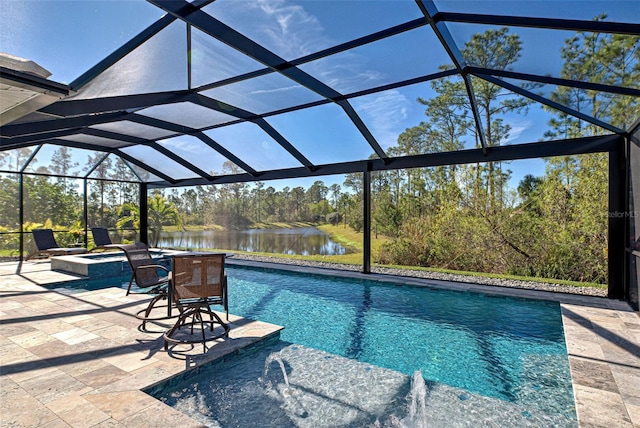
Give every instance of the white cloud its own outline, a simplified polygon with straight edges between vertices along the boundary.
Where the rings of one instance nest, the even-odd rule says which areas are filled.
[[[258,1],[234,2],[234,8],[225,8],[212,4],[213,15],[220,18],[227,24],[237,29],[246,36],[259,43],[280,56],[290,59],[305,55],[325,47],[329,44],[324,29],[317,18],[306,11],[303,5],[298,5],[286,0],[256,0]]]
[[[188,152],[197,154],[202,152],[202,144],[197,143],[201,140],[198,140],[193,137],[183,136],[172,138],[158,142],[162,145],[166,147],[173,147],[176,151],[181,152]]]
[[[411,100],[407,99],[404,95],[397,90],[391,90],[370,96],[353,100],[352,104],[361,116],[380,144],[384,149],[396,145],[398,136],[403,130],[402,124],[407,117],[407,113],[411,104]]]
[[[235,8],[224,8],[214,2],[211,6],[212,14],[238,30],[248,37],[285,59],[298,58],[336,44],[326,32],[319,19],[306,10],[304,1],[296,4],[288,0],[257,0],[244,2],[239,1],[234,3]],[[341,53],[303,65],[302,69],[343,94],[367,87],[375,86],[385,77],[378,71],[371,68],[367,58],[350,51]]]
[[[263,89],[250,91],[252,95],[269,94],[273,93],[286,92],[299,89],[300,87],[296,85],[290,85],[292,86],[274,88],[272,89]]]
[[[524,120],[515,120],[517,121],[509,122],[509,124],[511,127],[508,138],[503,142],[503,145],[507,145],[513,142],[519,143],[517,141],[525,131],[526,132],[532,125],[531,121]]]

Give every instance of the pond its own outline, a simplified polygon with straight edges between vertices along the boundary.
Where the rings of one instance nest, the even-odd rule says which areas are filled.
[[[221,249],[233,251],[261,252],[294,255],[346,255],[349,251],[339,243],[332,241],[329,235],[314,227],[297,228],[233,230],[227,231],[214,231],[210,230],[177,232],[163,232],[158,245],[163,248],[171,248],[192,250],[197,249]]]

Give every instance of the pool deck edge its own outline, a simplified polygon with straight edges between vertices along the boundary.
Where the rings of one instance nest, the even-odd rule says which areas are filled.
[[[561,304],[562,316],[578,419],[580,427],[640,427],[640,317],[629,306],[626,310],[568,304]]]
[[[186,427],[202,425],[146,394],[142,390],[226,354],[240,352],[246,345],[279,332],[281,327],[231,316],[232,340],[217,345],[202,359],[202,346],[197,345],[190,358],[164,352],[161,334],[164,327],[159,325],[157,331],[143,332],[138,330],[139,321],[131,315],[149,299],[139,295],[125,296],[122,289],[112,288],[67,295],[48,290],[38,284],[60,281],[64,276],[49,270],[46,263],[40,262],[24,266],[21,274],[0,266],[0,425],[23,427],[142,427],[178,425]],[[556,293],[440,281],[320,270],[333,276],[390,281],[399,283],[556,301],[560,304],[578,417],[579,427],[640,427],[640,317],[624,302],[588,296],[568,296]],[[306,273],[320,273],[305,267],[294,270]]]

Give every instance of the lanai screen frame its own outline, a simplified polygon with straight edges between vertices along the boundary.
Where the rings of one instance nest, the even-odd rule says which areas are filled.
[[[624,263],[626,245],[625,218],[617,213],[627,213],[628,199],[624,192],[629,173],[626,151],[631,133],[502,80],[506,78],[639,97],[639,89],[500,70],[478,68],[467,64],[447,27],[447,23],[464,23],[630,35],[640,36],[640,25],[635,24],[469,13],[440,12],[432,0],[415,0],[423,17],[289,61],[283,59],[203,11],[214,0],[178,1],[148,0],[152,4],[165,11],[165,15],[79,77],[68,86],[70,91],[79,91],[102,73],[175,21],[187,23],[187,45],[191,43],[191,26],[265,65],[263,69],[198,88],[191,88],[190,72],[188,90],[62,101],[42,108],[37,112],[58,117],[53,120],[35,120],[2,126],[0,150],[4,150],[48,143],[112,153],[159,177],[160,181],[140,183],[141,238],[146,241],[148,222],[146,216],[146,196],[149,189],[295,178],[348,173],[362,173],[366,185],[372,171],[583,154],[601,152],[609,152],[609,282],[609,297],[622,298],[628,296]],[[350,105],[349,99],[454,75],[461,77],[465,83],[481,147],[477,149],[389,158]],[[339,93],[299,69],[300,65],[423,26],[431,28],[454,65],[452,69],[348,94]],[[499,147],[488,147],[471,81],[472,77],[481,79],[611,132],[612,135]],[[271,136],[303,166],[295,168],[258,172],[202,133],[208,128],[197,129],[136,114],[138,108],[187,102],[236,116],[236,123],[246,121],[254,123]],[[320,165],[313,164],[265,121],[266,117],[330,103],[340,106],[377,155],[378,159]],[[222,110],[217,101],[198,93],[204,90],[270,73],[278,73],[321,95],[321,100],[263,114],[257,114],[235,107],[230,111],[226,105]],[[194,136],[246,171],[243,175],[213,176],[159,145],[153,140],[89,128],[93,125],[111,123],[126,120],[183,135]],[[64,140],[63,137],[78,134],[118,140],[127,145],[137,144],[152,147],[195,174],[199,178],[178,180],[154,168],[117,148]],[[365,253],[362,272],[370,272],[370,229],[365,226]],[[1,68],[2,78],[18,80],[25,77]],[[369,194],[365,191],[365,224],[370,223]]]

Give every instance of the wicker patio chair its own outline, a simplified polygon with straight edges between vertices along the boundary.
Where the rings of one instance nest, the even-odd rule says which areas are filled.
[[[230,328],[209,306],[214,305],[222,305],[226,313],[226,319],[228,323],[228,305],[227,282],[224,266],[225,254],[199,253],[173,256],[172,267],[173,278],[169,290],[170,298],[181,314],[173,327],[164,334],[165,344],[165,349],[168,349],[169,343],[195,343],[202,342],[206,353],[206,342],[220,338],[227,337]],[[194,337],[194,326],[199,325],[200,333],[199,337]],[[210,332],[206,334],[206,327],[210,323]],[[209,320],[203,318],[208,314]]]
[[[154,295],[146,308],[141,310],[136,313],[136,317],[143,321],[141,325],[141,329],[145,329],[146,321],[154,321],[167,319],[172,317],[169,305],[157,305],[161,300],[167,300],[168,292],[168,286],[171,280],[171,272],[164,266],[155,261],[152,257],[146,244],[142,243],[127,245],[117,245],[124,252],[131,268],[132,272],[126,294],[147,294]],[[168,307],[166,315],[152,315],[151,313],[154,308],[161,308]],[[133,289],[134,283],[138,289]]]

